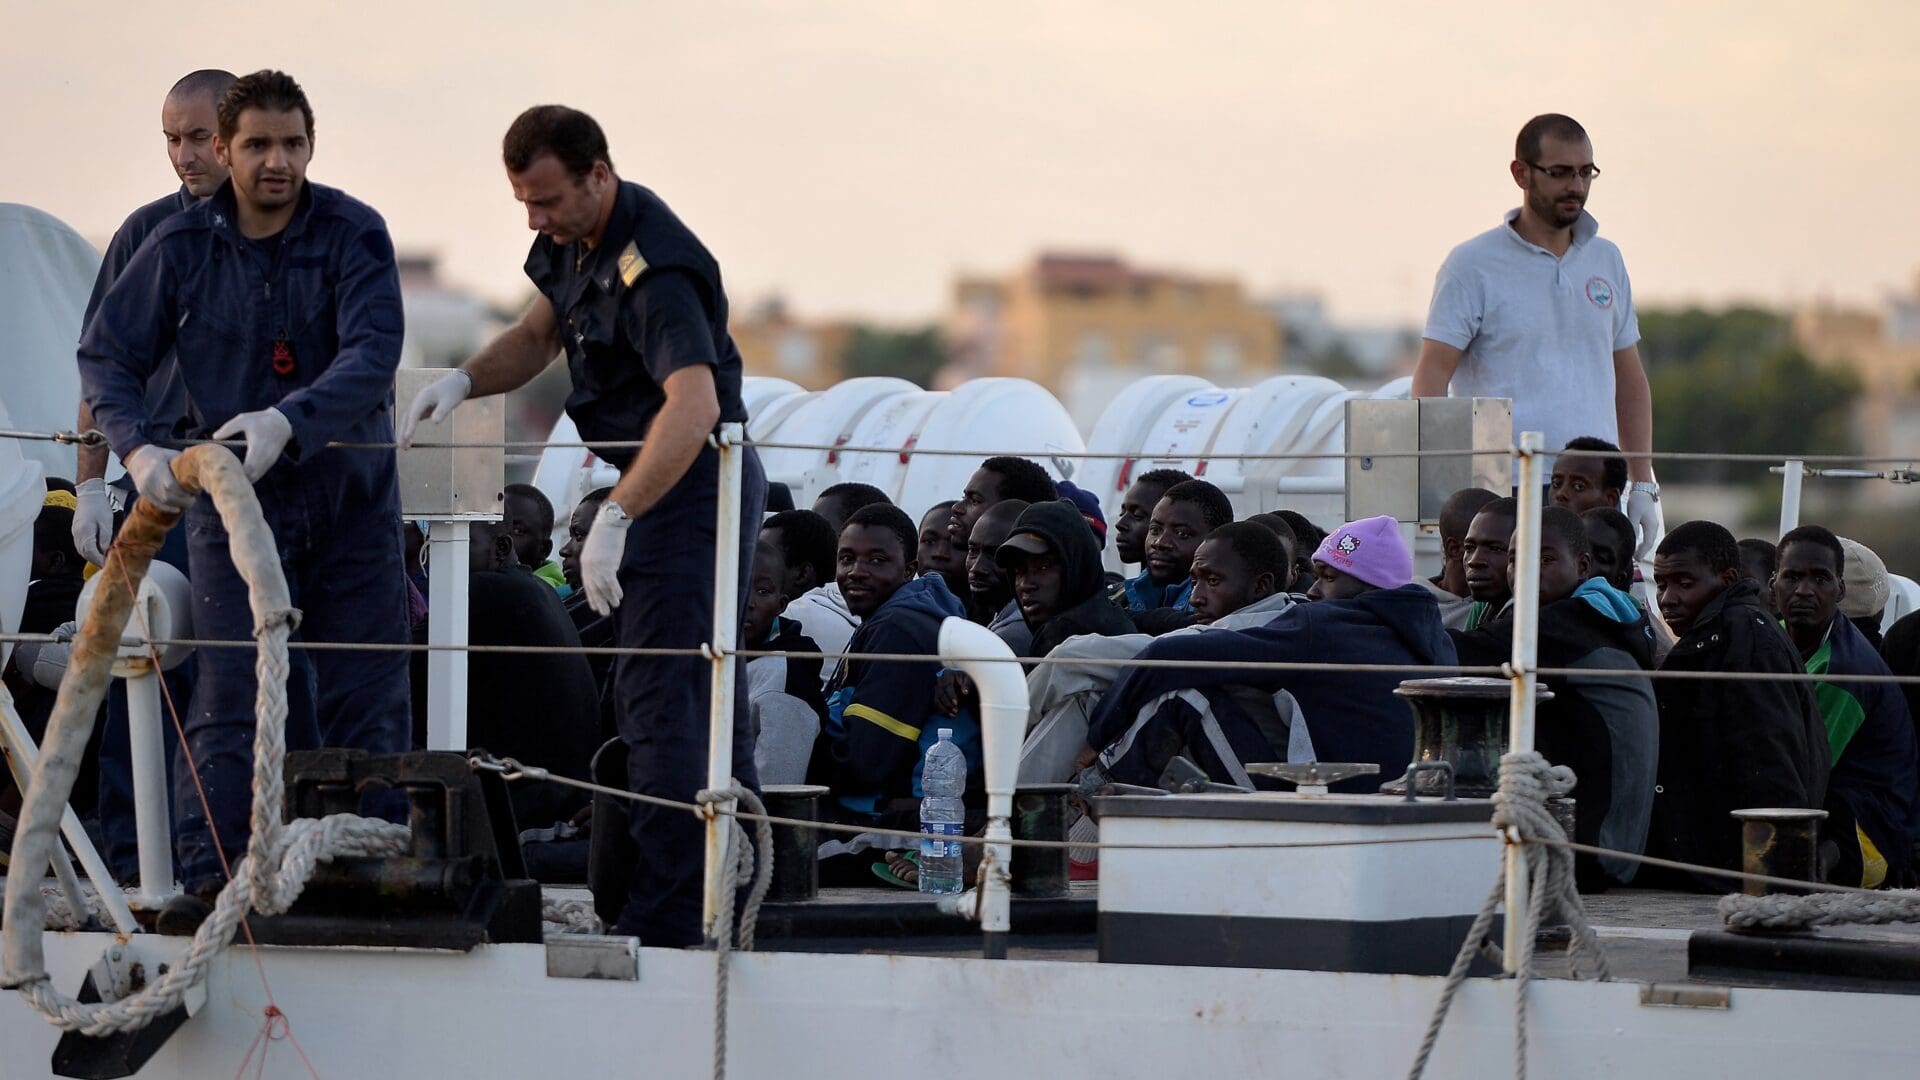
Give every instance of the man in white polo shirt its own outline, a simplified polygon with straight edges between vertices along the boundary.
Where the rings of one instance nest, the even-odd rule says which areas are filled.
[[[1558,449],[1577,436],[1594,436],[1614,442],[1630,454],[1651,450],[1651,403],[1648,382],[1637,346],[1640,335],[1628,275],[1617,246],[1597,236],[1597,222],[1583,207],[1598,171],[1586,131],[1570,117],[1549,113],[1529,120],[1519,134],[1509,172],[1526,197],[1498,226],[1455,247],[1439,270],[1412,385],[1413,397],[1456,395],[1511,398],[1515,431],[1542,431],[1548,449]],[[1645,559],[1664,533],[1656,481],[1650,459],[1630,456],[1627,512],[1641,534],[1637,556]]]

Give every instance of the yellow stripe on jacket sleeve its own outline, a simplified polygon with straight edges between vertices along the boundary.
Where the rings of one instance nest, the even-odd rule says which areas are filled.
[[[921,729],[902,722],[885,713],[866,705],[856,703],[848,706],[844,711],[844,717],[863,719],[895,735],[916,743],[921,735]]]

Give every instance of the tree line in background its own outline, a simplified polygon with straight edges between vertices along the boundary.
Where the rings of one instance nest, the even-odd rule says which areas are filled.
[[[1645,310],[1640,313],[1641,349],[1652,389],[1655,447],[1663,451],[1773,454],[1842,454],[1858,452],[1851,413],[1862,388],[1859,379],[1848,371],[1819,366],[1793,341],[1787,316],[1759,308],[1738,307],[1715,312],[1699,308]],[[1778,484],[1758,465],[1721,462],[1662,462],[1657,469],[1663,482]]]

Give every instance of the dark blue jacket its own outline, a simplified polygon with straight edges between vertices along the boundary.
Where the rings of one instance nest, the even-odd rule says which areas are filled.
[[[1124,581],[1116,599],[1122,603],[1128,611],[1137,613],[1163,608],[1170,608],[1182,611],[1191,611],[1190,597],[1194,583],[1190,577],[1169,585],[1157,585],[1152,581],[1149,570]]]
[[[140,207],[127,217],[109,242],[83,317],[83,328],[92,318],[106,294],[121,275],[147,237],[165,220],[196,205],[198,201],[183,185],[180,189]],[[173,353],[168,353],[147,382],[146,399],[149,411],[163,437],[177,434],[175,429],[186,417],[186,391],[175,369]]]
[[[1265,625],[1246,630],[1219,630],[1159,638],[1138,655],[1142,659],[1202,660],[1218,666],[1203,668],[1130,668],[1109,690],[1090,721],[1088,745],[1104,749],[1126,732],[1144,706],[1166,694],[1187,688],[1205,690],[1234,684],[1291,693],[1305,719],[1319,761],[1378,763],[1381,772],[1358,786],[1368,790],[1405,772],[1413,750],[1413,719],[1408,706],[1392,694],[1402,680],[1422,677],[1422,672],[1313,672],[1254,670],[1236,667],[1237,662],[1312,662],[1455,666],[1455,649],[1442,624],[1437,603],[1424,585],[1413,584],[1392,589],[1375,589],[1346,600],[1328,600],[1290,606]]]
[[[1815,696],[1824,714],[1831,706],[1830,697],[1850,697],[1857,701],[1864,720],[1833,760],[1825,806],[1831,816],[1822,826],[1822,838],[1836,840],[1844,858],[1828,880],[1851,885],[1861,884],[1848,822],[1862,830],[1887,861],[1887,881],[1897,884],[1908,862],[1910,849],[1917,834],[1916,789],[1920,782],[1913,723],[1904,697],[1893,683],[1851,682],[1816,683]],[[1859,629],[1846,616],[1836,616],[1828,635],[1831,674],[1892,676],[1891,670]]]
[[[977,720],[966,714],[951,720],[935,715],[932,694],[942,666],[937,658],[939,626],[946,617],[964,617],[964,608],[937,574],[910,580],[863,622],[848,644],[847,654],[827,685],[827,713],[811,771],[814,779],[831,787],[841,804],[851,810],[876,815],[887,811],[889,801],[919,797],[919,762],[941,726],[955,729],[955,742],[967,753],[970,786],[977,786],[981,763]],[[925,654],[926,662],[872,661],[860,659],[860,653]]]
[[[86,327],[78,354],[84,393],[111,446],[121,457],[170,435],[146,405],[144,387],[174,351],[189,400],[185,437],[201,439],[237,414],[276,406],[288,417],[293,433],[279,469],[313,460],[329,441],[390,442],[392,389],[403,333],[402,304],[392,244],[378,213],[339,190],[305,183],[296,212],[269,256],[239,234],[231,182],[203,202],[162,221],[135,254]],[[357,472],[393,474],[392,452],[353,451],[318,472],[338,474],[349,460]],[[295,368],[283,375],[274,367],[275,341],[289,343]]]

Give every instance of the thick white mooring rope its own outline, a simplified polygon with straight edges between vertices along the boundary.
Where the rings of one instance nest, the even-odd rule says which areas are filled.
[[[319,863],[341,855],[395,855],[406,848],[407,827],[349,814],[283,823],[287,641],[300,616],[291,606],[274,541],[237,459],[223,447],[192,448],[175,461],[175,475],[187,489],[211,494],[230,535],[234,563],[249,587],[258,645],[252,831],[249,847],[181,961],[136,993],[113,1003],[82,1003],[52,988],[40,941],[45,899],[37,883],[24,874],[8,881],[5,916],[6,970],[4,983],[60,1029],[95,1036],[141,1028],[178,1006],[206,976],[211,960],[227,947],[250,909],[269,915],[284,912],[297,898]],[[100,701],[127,616],[159,538],[174,520],[143,503],[111,552],[103,573],[114,587],[100,589],[66,677],[24,805],[14,851],[14,866],[44,866]]]
[[[756,821],[754,840],[749,841],[743,828],[731,829],[731,842],[724,868],[714,930],[716,965],[713,1066],[713,1080],[726,1080],[730,955],[736,946],[742,951],[752,951],[759,911],[772,880],[772,825],[765,820]],[[757,795],[737,782],[721,791],[703,790],[696,795],[696,802],[703,807],[717,807],[735,801],[745,806],[749,813],[765,816],[765,809]],[[735,897],[744,874],[750,886],[735,929]]]
[[[1530,900],[1515,966],[1516,1079],[1525,1080],[1527,1073],[1527,992],[1531,979],[1531,957],[1534,938],[1547,917],[1563,920],[1571,928],[1570,961],[1586,955],[1598,980],[1608,980],[1611,976],[1575,885],[1574,853],[1566,847],[1531,844],[1526,861]],[[1508,752],[1501,759],[1499,790],[1493,795],[1493,824],[1501,830],[1513,829],[1523,842],[1542,839],[1565,840],[1564,832],[1546,805],[1548,799],[1571,792],[1576,780],[1571,768],[1551,765],[1538,751]],[[1504,875],[1497,880],[1457,954],[1409,1072],[1409,1080],[1418,1080],[1424,1073],[1453,1000],[1490,929],[1494,912],[1504,897]]]

